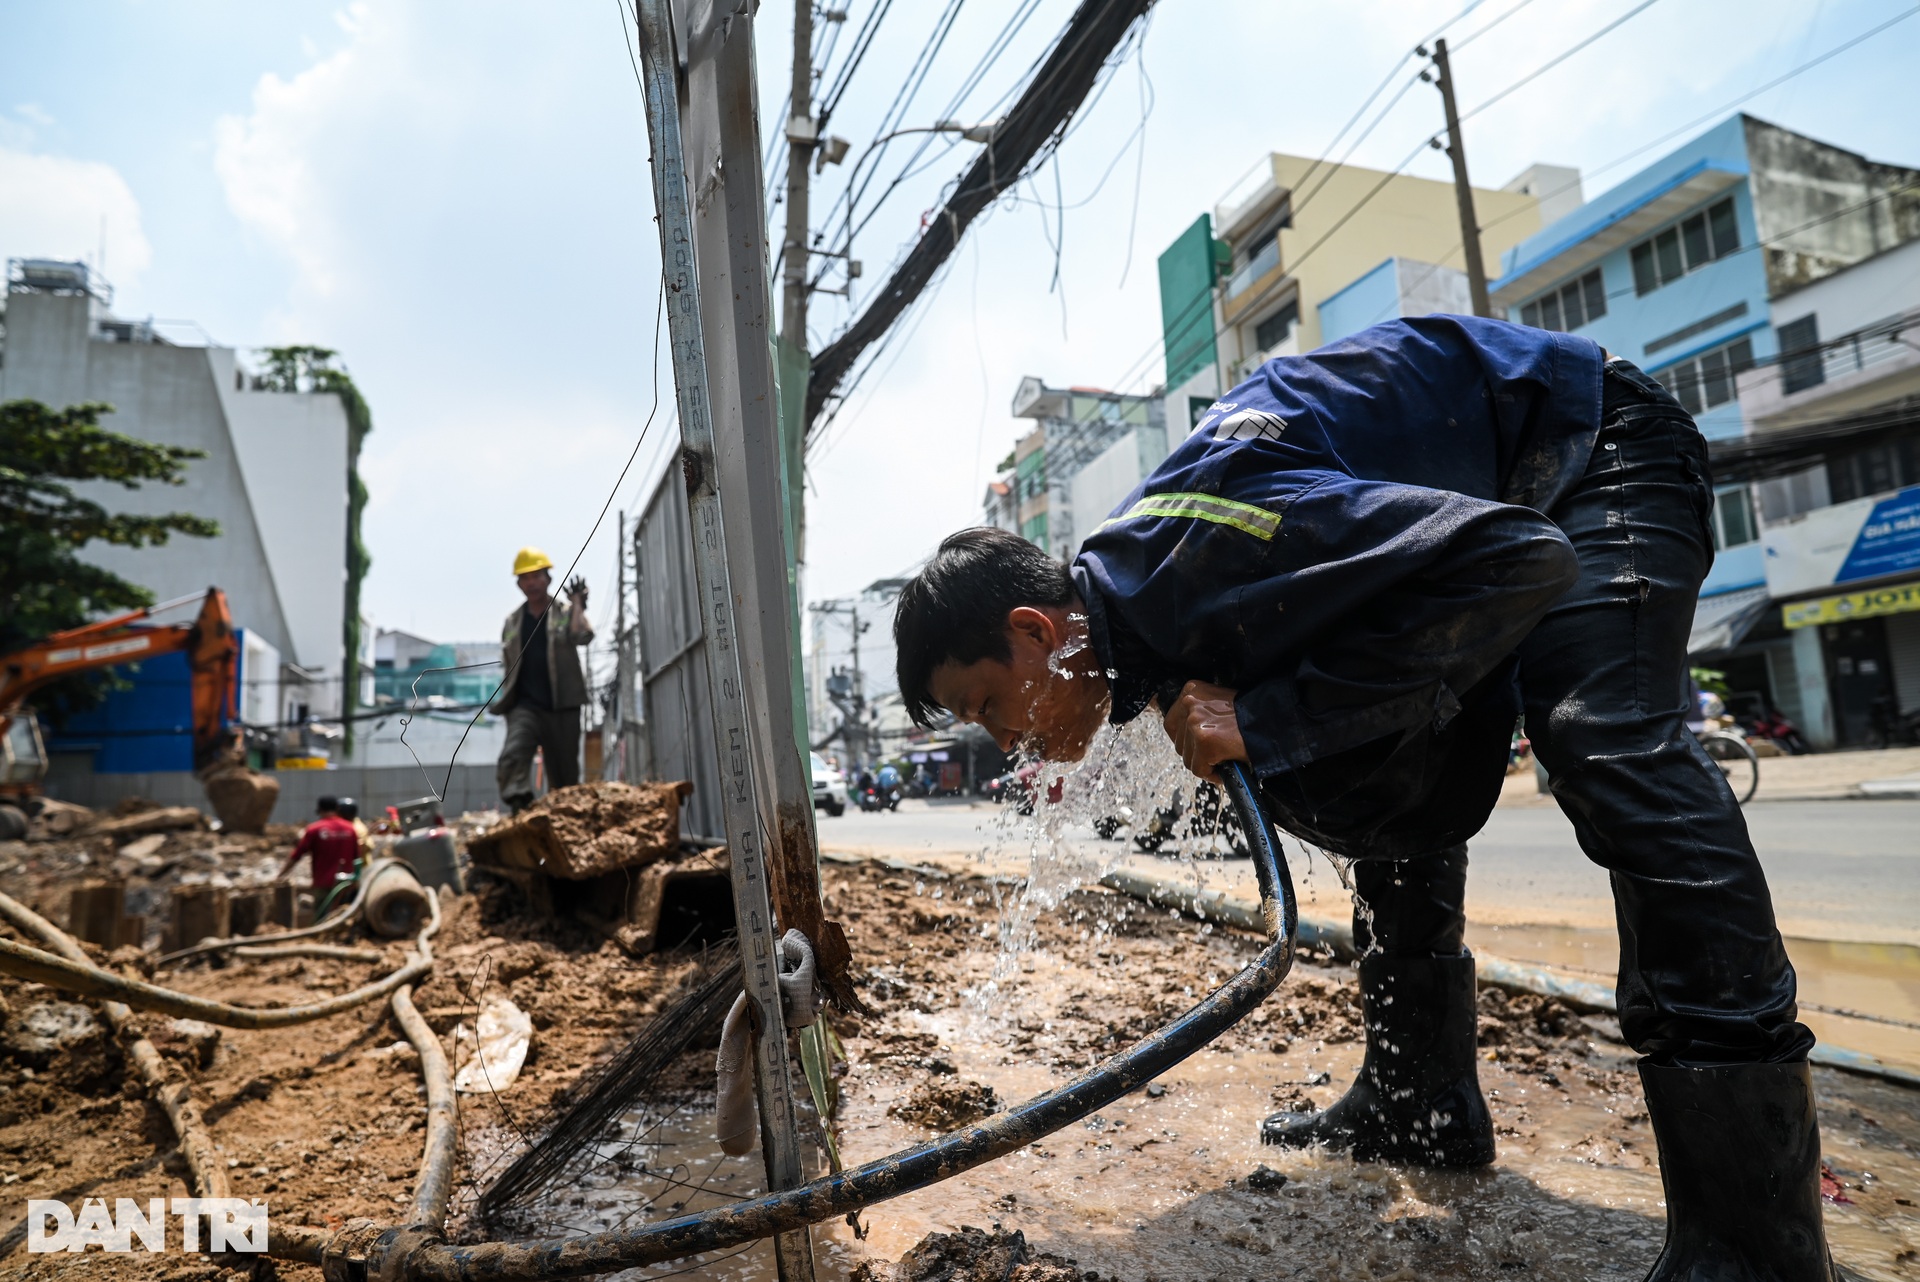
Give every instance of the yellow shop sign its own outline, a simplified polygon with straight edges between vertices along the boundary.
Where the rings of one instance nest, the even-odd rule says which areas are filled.
[[[1920,610],[1920,581],[1895,586],[1793,603],[1783,606],[1783,625],[1788,629]]]

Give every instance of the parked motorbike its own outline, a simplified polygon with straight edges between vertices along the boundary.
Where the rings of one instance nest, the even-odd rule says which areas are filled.
[[[1138,825],[1133,841],[1144,853],[1159,853],[1168,843],[1190,838],[1210,842],[1216,837],[1226,846],[1225,854],[1230,857],[1248,857],[1249,849],[1237,816],[1219,788],[1210,782],[1201,782],[1193,790],[1192,802],[1188,802],[1183,792],[1176,790],[1168,804],[1155,810],[1144,825]]]
[[[1751,735],[1766,739],[1776,744],[1785,754],[1796,755],[1810,751],[1810,747],[1795,725],[1776,710],[1764,712],[1748,720],[1743,728]]]

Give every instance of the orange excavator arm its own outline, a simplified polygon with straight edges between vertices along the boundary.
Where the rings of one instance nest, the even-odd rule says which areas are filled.
[[[205,767],[227,747],[231,736],[225,724],[237,715],[237,643],[225,595],[219,588],[208,588],[197,619],[189,625],[150,625],[142,623],[157,607],[141,609],[56,634],[0,658],[0,735],[33,692],[66,675],[180,651],[187,653],[190,668],[195,768]]]

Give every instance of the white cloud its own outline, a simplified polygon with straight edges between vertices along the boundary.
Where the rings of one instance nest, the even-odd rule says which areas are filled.
[[[104,233],[106,253],[105,274],[119,285],[130,285],[151,263],[152,251],[142,227],[140,207],[125,179],[110,165],[0,146],[0,246],[7,256],[46,256],[97,261]]]
[[[54,117],[37,103],[24,103],[16,106],[15,113],[35,126],[46,127],[55,123]]]
[[[408,87],[416,81],[418,51],[411,48],[407,6],[355,4],[335,18],[348,43],[287,80],[268,72],[256,82],[249,114],[221,116],[214,127],[214,166],[230,208],[244,226],[293,260],[302,288],[321,298],[333,297],[351,281],[355,259],[352,243],[369,211],[351,208],[351,199],[383,137],[417,124],[419,104]]]

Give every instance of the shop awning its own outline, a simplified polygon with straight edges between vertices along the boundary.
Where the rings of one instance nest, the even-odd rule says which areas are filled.
[[[1765,586],[1736,590],[1704,598],[1698,602],[1687,648],[1690,657],[1728,650],[1738,644],[1764,613],[1769,603],[1769,593]]]

